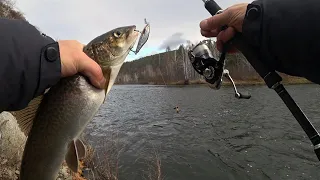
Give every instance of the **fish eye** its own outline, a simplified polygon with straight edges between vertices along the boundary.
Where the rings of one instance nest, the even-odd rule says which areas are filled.
[[[121,33],[120,31],[116,31],[115,33],[114,31],[114,36],[116,37],[120,37]]]

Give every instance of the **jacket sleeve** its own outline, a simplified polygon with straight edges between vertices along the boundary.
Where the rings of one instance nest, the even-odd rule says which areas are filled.
[[[58,43],[52,39],[39,32],[34,26],[23,20],[12,20],[0,18],[0,113],[3,111],[13,111],[22,109],[27,106],[30,101],[35,97],[43,93],[45,89],[53,85],[58,82],[61,76],[61,63]]]
[[[320,73],[319,69],[320,65],[319,53],[320,51],[320,9],[320,0],[257,0],[248,5],[242,31],[243,35],[247,40],[250,43],[258,48],[260,52],[261,60],[270,67],[276,70],[290,75],[304,77],[315,83],[320,84]]]

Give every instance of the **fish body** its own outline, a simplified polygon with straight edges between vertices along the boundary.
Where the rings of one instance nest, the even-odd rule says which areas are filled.
[[[103,102],[105,97],[105,90],[97,89],[90,84],[87,79],[80,75],[77,75],[62,79],[56,86],[52,87],[48,93],[44,97],[39,108],[39,111],[29,134],[24,151],[21,167],[20,178],[22,180],[55,180],[61,166],[61,165],[67,154],[74,157],[68,157],[70,160],[69,164],[74,168],[78,166],[79,153],[78,151],[73,142],[78,139],[80,134],[96,113]]]
[[[13,113],[16,118],[21,129],[28,137],[23,154],[20,172],[20,180],[55,180],[57,176],[62,163],[65,160],[68,166],[72,171],[77,172],[79,163],[78,159],[85,156],[85,147],[78,137],[93,118],[103,103],[113,84],[124,61],[137,39],[138,33],[135,26],[127,26],[114,29],[94,39],[84,47],[84,52],[99,64],[107,81],[105,89],[98,89],[92,85],[87,78],[79,74],[62,79],[45,94],[34,99],[30,102],[27,108]]]

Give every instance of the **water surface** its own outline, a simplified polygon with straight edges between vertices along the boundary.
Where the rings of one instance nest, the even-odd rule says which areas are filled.
[[[290,112],[276,93],[265,86],[251,86],[239,87],[240,92],[249,92],[253,97],[248,100],[235,99],[232,87],[225,87],[217,91],[205,86],[178,86],[170,87],[164,86],[120,85],[113,87],[106,102],[87,129],[91,141],[98,150],[105,148],[102,142],[115,137],[110,137],[115,134],[117,142],[123,147],[120,156],[121,164],[119,172],[121,179],[142,179],[143,170],[147,170],[145,160],[152,158],[153,153],[157,152],[161,160],[162,171],[164,178],[169,180],[220,179],[226,180],[259,179],[320,179],[319,163],[315,155],[310,141]],[[320,130],[320,85],[287,85],[286,88],[314,124],[316,128]],[[174,106],[179,106],[181,113],[176,113]]]

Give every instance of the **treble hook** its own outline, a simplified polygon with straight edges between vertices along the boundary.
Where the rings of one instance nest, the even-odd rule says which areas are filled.
[[[145,24],[149,24],[146,19],[147,18],[144,18]]]

